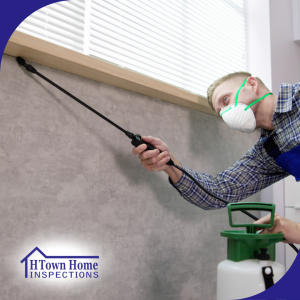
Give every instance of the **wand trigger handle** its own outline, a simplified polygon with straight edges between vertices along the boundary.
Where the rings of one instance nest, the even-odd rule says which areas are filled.
[[[149,150],[153,150],[157,149],[153,145],[142,140],[141,135],[137,134],[132,137],[132,139],[131,144],[135,146],[136,147],[142,144],[146,144],[147,148],[146,147],[145,151]],[[172,166],[174,165],[174,163],[172,159],[171,159],[165,164]],[[161,153],[161,152],[158,148],[159,152]]]

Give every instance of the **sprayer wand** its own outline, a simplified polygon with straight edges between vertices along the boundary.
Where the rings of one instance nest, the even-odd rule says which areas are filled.
[[[46,77],[41,74],[31,65],[27,64],[25,60],[21,57],[17,57],[16,59],[19,64],[20,65],[25,67],[27,71],[37,75],[61,91],[94,113],[124,133],[128,137],[132,140],[131,144],[136,147],[142,144],[146,144],[147,148],[144,150],[153,150],[157,149],[153,145],[143,141],[140,134],[134,134],[130,132],[125,130],[119,126],[85,103],[67,91],[62,88]],[[171,157],[167,164],[176,168],[184,173],[199,187],[206,193],[212,197],[226,204],[226,206],[229,202],[217,196],[206,189],[194,178],[187,172],[182,168],[174,163]],[[255,220],[258,220],[258,218],[250,213],[246,211],[241,211],[250,217]],[[290,244],[290,245],[298,254],[298,249],[294,245]]]
[[[134,134],[130,132],[125,130],[97,111],[76,97],[64,89],[59,86],[49,79],[40,73],[31,65],[27,64],[23,58],[21,57],[17,57],[17,61],[20,65],[25,67],[27,71],[37,75],[58,89],[91,111],[124,133],[128,137],[132,140],[131,142],[133,146],[138,146],[142,144],[146,144],[147,145],[147,149],[145,150],[155,150],[156,148],[152,145],[148,143],[144,142],[139,134]],[[170,159],[167,164],[170,165],[174,165],[174,162]]]

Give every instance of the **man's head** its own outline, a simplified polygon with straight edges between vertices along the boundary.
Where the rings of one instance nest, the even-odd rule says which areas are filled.
[[[239,103],[243,103],[247,105],[259,98],[260,94],[264,94],[269,91],[265,85],[260,79],[256,77],[252,77],[250,73],[246,72],[236,72],[224,76],[220,78],[211,84],[207,92],[207,96],[210,107],[218,113],[225,107],[235,102],[235,98],[237,93],[243,82],[247,79],[246,83],[242,88],[239,93],[238,100]]]

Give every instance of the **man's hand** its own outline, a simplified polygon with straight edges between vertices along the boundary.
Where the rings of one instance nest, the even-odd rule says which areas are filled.
[[[275,213],[274,220],[274,226],[271,228],[265,228],[261,233],[261,234],[265,234],[270,233],[270,234],[279,233],[283,233],[286,240],[285,243],[293,243],[300,244],[300,223],[296,223],[290,220],[276,214]],[[268,215],[254,222],[254,224],[270,224],[270,220],[271,214]]]
[[[170,156],[168,146],[160,140],[160,139],[149,136],[143,136],[142,138],[144,141],[149,143],[159,150],[153,150],[143,151],[148,147],[144,144],[140,145],[137,147],[133,148],[132,152],[134,155],[138,155],[138,157],[141,161],[142,165],[148,170],[157,172],[166,170],[166,169],[171,167],[165,164],[170,160]],[[161,153],[159,151],[160,149]]]
[[[142,165],[148,170],[157,172],[161,171],[165,171],[169,175],[173,182],[173,183],[177,183],[180,179],[182,175],[182,172],[175,168],[165,164],[172,158],[175,164],[181,166],[181,165],[169,151],[169,149],[167,145],[159,139],[151,136],[142,136],[142,139],[146,142],[152,144],[153,146],[161,151],[161,153],[157,150],[149,150],[145,151],[147,147],[146,144],[139,145],[139,146],[132,149],[132,154],[137,155],[140,160]]]

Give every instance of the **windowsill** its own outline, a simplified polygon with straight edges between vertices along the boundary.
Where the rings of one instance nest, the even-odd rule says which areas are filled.
[[[209,108],[206,98],[185,90],[141,74],[89,56],[80,53],[31,36],[21,32],[15,31],[8,42],[4,52],[6,54],[14,57],[21,56],[26,60],[37,63],[87,78],[105,83],[128,90],[176,104],[216,116],[216,113]]]

